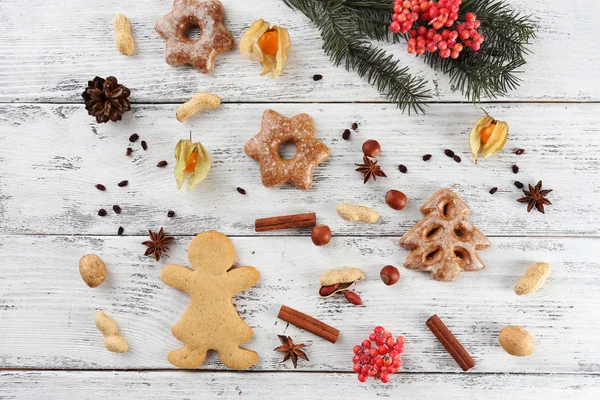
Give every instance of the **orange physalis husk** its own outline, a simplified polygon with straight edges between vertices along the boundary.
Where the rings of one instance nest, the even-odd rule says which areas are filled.
[[[270,73],[270,77],[273,78],[282,74],[285,68],[288,58],[291,45],[289,34],[286,29],[276,26],[270,27],[269,23],[261,19],[254,22],[250,28],[246,31],[240,41],[240,51],[243,58],[258,61],[262,64],[263,70],[262,75]],[[265,53],[260,45],[260,39],[268,32],[273,32],[277,32],[277,53],[274,55]]]
[[[477,163],[478,156],[482,155],[484,159],[502,150],[507,140],[508,132],[508,124],[505,122],[496,120],[490,116],[486,112],[485,116],[481,117],[473,128],[470,134],[470,146],[473,160]],[[482,132],[488,128],[492,129],[491,135],[484,141],[482,137]]]
[[[178,189],[181,189],[186,179],[188,183],[187,187],[189,191],[192,189],[205,179],[211,167],[211,159],[205,148],[199,142],[195,143],[188,139],[184,140],[180,140],[177,145],[175,150],[176,164],[174,171]],[[198,154],[193,173],[186,171],[189,158],[194,151]]]

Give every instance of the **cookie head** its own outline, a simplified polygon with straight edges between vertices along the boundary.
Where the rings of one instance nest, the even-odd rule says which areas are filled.
[[[225,273],[231,268],[235,261],[236,255],[234,247],[232,243],[228,237],[218,232],[211,231],[199,234],[191,241],[188,251],[188,257],[191,265],[194,269],[209,272],[215,275],[219,275]]]

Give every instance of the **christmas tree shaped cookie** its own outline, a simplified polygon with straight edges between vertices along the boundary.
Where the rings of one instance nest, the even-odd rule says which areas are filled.
[[[441,281],[456,281],[462,271],[477,271],[486,268],[476,251],[488,248],[491,244],[485,235],[465,218],[470,211],[466,203],[450,189],[440,189],[421,207],[420,212],[426,216],[401,238],[400,245],[405,248],[413,250],[404,262],[405,268],[422,271],[429,271],[432,278]]]

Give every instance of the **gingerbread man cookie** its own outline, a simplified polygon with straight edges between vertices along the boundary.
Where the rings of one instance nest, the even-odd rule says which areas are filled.
[[[330,152],[327,146],[314,137],[315,131],[313,119],[307,114],[301,114],[288,118],[272,110],[266,110],[263,114],[261,131],[245,144],[245,151],[247,155],[259,162],[263,186],[272,187],[288,182],[303,190],[308,189],[312,186],[313,172],[315,166],[327,160],[330,156]],[[282,159],[279,154],[279,145],[290,141],[296,145],[296,154],[290,159]]]
[[[232,369],[240,370],[254,365],[258,360],[258,353],[239,347],[253,336],[252,330],[240,317],[231,301],[231,297],[257,283],[260,273],[253,267],[248,266],[230,269],[235,261],[236,255],[233,245],[228,237],[218,232],[211,231],[199,234],[192,241],[188,250],[188,256],[192,269],[177,265],[167,265],[161,272],[161,280],[168,285],[188,293],[191,297],[190,303],[183,316],[172,329],[173,335],[184,343],[184,347],[169,353],[168,360],[174,365],[181,368],[194,368],[200,366],[204,361],[208,350],[217,350],[223,364]]]
[[[199,1],[195,0],[174,0],[172,11],[156,22],[155,29],[166,41],[166,60],[168,64],[175,66],[186,64],[190,64],[205,74],[213,71],[216,55],[231,49],[234,45],[233,35],[223,26],[223,7],[220,1],[216,0]],[[200,27],[202,36],[196,40],[187,39],[186,31],[193,27]]]

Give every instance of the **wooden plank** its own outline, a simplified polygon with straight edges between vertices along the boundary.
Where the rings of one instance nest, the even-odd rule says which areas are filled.
[[[407,338],[403,370],[409,372],[460,372],[459,368],[427,328],[424,321],[435,312],[440,316],[478,363],[472,372],[513,373],[598,373],[600,369],[597,341],[600,322],[593,316],[600,305],[600,265],[596,256],[600,251],[600,239],[570,238],[493,238],[493,247],[479,253],[488,266],[482,272],[464,274],[455,284],[432,281],[427,274],[401,268],[407,252],[398,248],[398,238],[335,238],[330,246],[318,249],[305,237],[233,238],[239,265],[254,265],[261,273],[259,284],[235,298],[236,308],[255,333],[246,346],[258,352],[260,359],[255,371],[292,370],[292,364],[281,364],[281,355],[273,350],[278,344],[277,334],[287,333],[299,343],[306,343],[309,362],[300,361],[298,371],[350,371],[353,346],[365,338],[377,324]],[[191,237],[177,237],[167,255],[158,263],[144,256],[140,237],[9,236],[0,239],[0,258],[3,262],[0,280],[0,368],[100,369],[173,368],[166,359],[167,354],[181,345],[169,332],[189,303],[189,297],[163,284],[159,278],[160,268],[169,263],[188,265],[186,253]],[[352,306],[342,295],[326,300],[317,297],[319,276],[329,269],[355,265],[365,271],[367,279],[357,285],[356,291],[363,299],[364,307]],[[276,319],[277,313],[283,303],[338,328],[342,333],[335,345]],[[531,357],[517,358],[508,355],[497,345],[497,334],[507,324],[521,325],[532,334],[537,349]],[[109,353],[103,346],[101,336],[92,323],[95,309],[102,309],[114,318],[131,346],[126,354]],[[545,260],[553,266],[552,274],[544,287],[533,296],[517,297],[512,287],[530,263]],[[78,260],[85,253],[97,253],[106,263],[110,274],[107,281],[97,289],[89,289],[79,277]],[[395,286],[385,287],[377,274],[386,263],[400,267],[402,279]],[[210,354],[203,368],[222,369],[222,365],[215,354]]]
[[[137,1],[104,0],[100,6],[95,0],[78,0],[61,7],[44,0],[32,0],[24,4],[19,0],[3,0],[0,5],[0,80],[2,86],[0,102],[78,102],[87,81],[98,75],[102,76],[115,75],[132,90],[132,100],[136,102],[182,102],[198,91],[212,91],[222,96],[226,102],[289,101],[319,102],[328,101],[386,101],[377,91],[354,73],[332,65],[322,50],[319,33],[303,15],[286,7],[281,0],[262,0],[259,8],[252,1],[222,0],[226,10],[226,24],[233,34],[237,43],[245,30],[254,20],[262,18],[290,29],[292,50],[286,73],[275,80],[259,76],[260,66],[242,60],[238,48],[218,57],[214,74],[207,76],[187,67],[173,68],[164,62],[164,42],[154,30],[155,21],[171,9],[172,0],[155,1],[140,7]],[[530,14],[538,25],[538,38],[531,48],[534,54],[528,57],[528,64],[522,68],[522,86],[501,100],[600,101],[600,54],[581,44],[581,37],[571,32],[585,32],[590,37],[600,37],[600,26],[591,18],[581,18],[581,9],[587,9],[589,2],[577,0],[566,8],[561,0],[505,0],[515,9],[525,14]],[[417,75],[427,79],[435,101],[463,101],[463,97],[449,82],[447,77],[431,70],[420,60],[407,53],[403,44],[384,45]],[[137,50],[135,57],[123,57],[115,48],[112,21],[114,15],[123,12],[131,19]],[[322,74],[325,78],[317,83],[312,80],[313,74]],[[36,29],[25,29],[34,22]]]
[[[205,399],[240,398],[245,399],[282,398],[290,399],[335,398],[341,395],[358,395],[365,399],[386,398],[411,398],[436,399],[443,393],[443,399],[470,400],[486,399],[493,400],[520,399],[525,396],[529,399],[559,398],[564,399],[596,399],[600,388],[600,380],[594,375],[537,375],[443,374],[403,374],[393,376],[391,382],[386,385],[371,381],[365,385],[357,381],[354,374],[322,373],[303,374],[298,372],[280,373],[259,373],[198,372],[194,373],[168,372],[92,372],[41,371],[37,372],[0,372],[0,399],[26,399],[39,397],[43,389],[43,399],[64,399],[77,392],[77,398],[95,400],[100,392],[103,399],[122,399],[125,392],[129,398],[162,399],[200,398]]]
[[[116,234],[118,226],[124,226],[126,234],[146,235],[148,230],[163,226],[170,234],[191,235],[206,229],[216,229],[232,235],[255,235],[254,222],[257,218],[317,211],[318,223],[329,225],[335,235],[402,235],[420,219],[419,207],[440,187],[450,187],[471,206],[470,220],[486,234],[508,236],[597,235],[600,231],[600,211],[592,205],[600,173],[600,105],[561,105],[557,104],[490,106],[488,112],[511,125],[510,140],[502,153],[476,166],[470,160],[468,133],[482,112],[469,105],[434,105],[430,116],[403,118],[392,105],[232,104],[194,117],[182,125],[174,117],[175,105],[140,105],[120,123],[99,125],[78,105],[3,105],[0,109],[0,142],[3,148],[0,157],[0,231],[17,233],[72,234]],[[259,131],[262,112],[270,107],[288,116],[307,111],[314,118],[318,137],[331,148],[331,159],[315,169],[315,183],[310,191],[300,191],[289,185],[270,189],[262,186],[257,163],[244,154],[243,144]],[[173,149],[179,139],[189,137],[190,128],[212,155],[213,167],[206,181],[192,192],[177,191],[172,170],[174,163]],[[378,161],[389,176],[364,185],[353,163],[362,162],[361,143],[370,138],[380,140],[383,151]],[[515,201],[523,194],[512,184],[515,180],[534,184],[540,179],[553,191],[549,197],[553,203],[544,215],[537,212],[527,213],[525,206]],[[335,205],[341,201],[373,207],[381,213],[380,222],[370,225],[346,222],[336,214]],[[384,202],[385,193],[392,188],[404,191],[410,200],[407,208],[400,212],[392,210]],[[142,151],[139,142],[131,145],[128,138],[135,131],[150,145],[147,152]],[[356,120],[360,125],[349,141],[343,141],[340,134]],[[452,149],[463,158],[460,164],[445,156],[443,150]],[[290,230],[270,233],[306,235],[306,231]],[[155,167],[159,160],[168,160],[169,166],[163,169]],[[96,216],[102,206],[110,212],[106,218]],[[401,174],[396,167],[401,163],[408,167],[408,174]],[[115,215],[111,209],[114,204],[120,205],[123,214]],[[434,155],[430,162],[422,162],[422,156],[428,152]],[[93,188],[96,183],[107,185],[106,193]],[[130,145],[134,148],[133,156],[125,157],[125,149]],[[119,189],[117,182],[128,179],[129,186]],[[527,149],[521,157],[514,154],[516,148]],[[516,162],[521,171],[516,176],[511,169]],[[493,196],[487,192],[495,185],[500,189]],[[167,210],[175,210],[177,217],[167,218]],[[247,196],[239,194],[235,187],[244,187]]]

